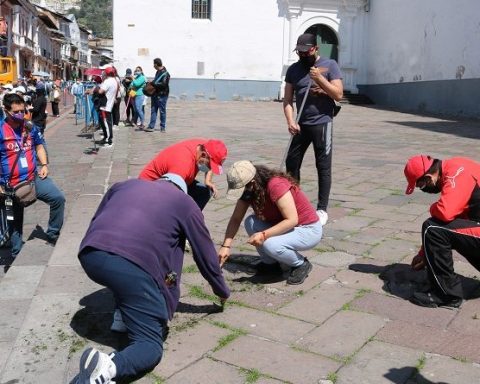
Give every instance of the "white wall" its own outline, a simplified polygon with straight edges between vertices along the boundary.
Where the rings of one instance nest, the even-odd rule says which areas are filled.
[[[374,84],[435,80],[457,79],[464,67],[463,79],[480,77],[480,10],[478,0],[387,0],[372,0],[369,14],[367,42],[365,54],[368,70],[364,79],[360,79],[359,83]]]
[[[282,57],[283,53],[284,19],[279,14],[277,0],[219,0],[213,1],[211,20],[191,19],[191,0],[163,0],[158,2],[149,0],[137,0],[133,6],[131,0],[114,0],[114,63],[122,75],[126,68],[133,68],[138,65],[142,66],[146,75],[154,76],[153,61],[154,57],[160,57],[174,78],[212,79],[216,73],[216,79],[280,80],[283,62]],[[204,62],[204,75],[197,75],[197,62]],[[148,55],[143,56],[138,54],[140,48],[148,48]]]

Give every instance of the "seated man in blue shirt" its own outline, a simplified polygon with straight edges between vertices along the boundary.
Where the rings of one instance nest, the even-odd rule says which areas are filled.
[[[104,384],[140,376],[152,370],[161,360],[168,319],[172,319],[180,297],[180,280],[183,262],[185,239],[189,240],[193,250],[193,257],[203,277],[207,280],[222,303],[229,297],[230,292],[224,281],[215,248],[205,224],[202,212],[193,199],[188,195],[185,181],[178,175],[170,173],[155,181],[132,179],[113,185],[104,197],[80,246],[79,258],[82,266],[91,280],[112,290],[115,297],[128,333],[130,344],[123,350],[109,355],[90,347],[82,354],[79,374],[74,382],[83,384],[100,382]]]

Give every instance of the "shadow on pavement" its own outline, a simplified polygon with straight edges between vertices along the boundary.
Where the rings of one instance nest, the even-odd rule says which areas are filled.
[[[383,376],[395,384],[450,384],[446,382],[433,382],[427,379],[422,375],[419,372],[418,368],[414,367],[404,367],[400,368],[391,368],[388,373]]]
[[[256,274],[256,270],[255,266],[259,261],[260,259],[258,255],[232,254],[224,265],[223,268],[232,274],[241,273],[252,276],[242,276],[231,280],[238,283],[247,282],[254,284],[271,284],[286,280],[285,275],[271,274]]]
[[[425,291],[429,289],[429,285],[426,270],[416,271],[412,270],[411,266],[407,264],[397,263],[384,266],[380,266],[369,264],[350,264],[349,269],[357,272],[364,273],[378,274],[380,279],[384,281],[383,290],[398,297],[409,300],[414,292]],[[461,280],[465,299],[474,299],[480,297],[480,282],[475,279],[459,275]]]
[[[79,305],[85,306],[74,314],[70,323],[72,328],[79,336],[100,344],[111,347],[116,350],[125,348],[128,344],[128,338],[126,334],[115,333],[109,330],[113,319],[113,314],[115,302],[111,291],[105,287],[84,297],[80,300]]]
[[[176,312],[182,313],[201,314],[211,314],[216,313],[223,312],[223,307],[215,303],[210,304],[206,305],[195,305],[187,303],[179,302],[177,308]]]
[[[472,121],[471,124],[466,125],[465,121],[460,122],[456,121],[434,121],[430,122],[408,121],[385,121],[391,124],[402,125],[410,127],[439,133],[444,133],[453,135],[463,137],[474,139],[480,139],[480,123]]]

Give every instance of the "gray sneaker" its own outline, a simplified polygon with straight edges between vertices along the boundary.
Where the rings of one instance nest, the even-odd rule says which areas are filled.
[[[312,264],[307,260],[309,259],[305,258],[303,264],[297,267],[292,267],[289,275],[287,279],[287,284],[294,285],[302,284],[312,269]]]

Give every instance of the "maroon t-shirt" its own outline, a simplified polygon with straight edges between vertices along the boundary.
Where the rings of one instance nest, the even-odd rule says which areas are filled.
[[[271,223],[276,224],[284,219],[276,204],[277,201],[289,191],[290,191],[293,197],[297,211],[298,217],[298,225],[307,225],[317,222],[319,219],[314,208],[305,194],[298,186],[293,185],[288,179],[276,176],[272,178],[267,185],[267,191],[264,209],[258,214],[262,216],[263,220]]]

